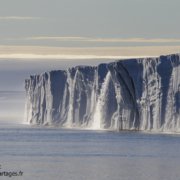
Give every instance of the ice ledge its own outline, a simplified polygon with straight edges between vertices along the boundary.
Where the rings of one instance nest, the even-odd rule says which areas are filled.
[[[39,75],[34,75],[25,81],[26,97],[26,122],[38,125],[57,125],[62,127],[75,128],[84,128],[118,130],[134,130],[180,132],[180,54],[173,54],[171,55],[149,58],[141,58],[124,60],[120,60],[106,64],[101,64],[96,67],[92,66],[77,66],[66,71],[62,70],[46,72]]]

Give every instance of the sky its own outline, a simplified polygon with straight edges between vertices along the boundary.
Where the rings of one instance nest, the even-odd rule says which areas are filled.
[[[30,58],[37,58],[41,57],[36,55],[41,55],[42,60],[48,53],[53,60],[54,54],[58,54],[58,58],[62,59],[66,56],[71,59],[74,54],[74,60],[78,55],[95,56],[101,57],[108,56],[114,57],[129,56],[151,56],[163,54],[169,54],[179,52],[180,48],[180,23],[178,22],[180,18],[180,13],[179,9],[180,5],[180,0],[92,0],[8,0],[0,0],[0,58],[10,57],[11,58],[19,58],[20,54],[23,59]]]
[[[24,90],[24,79],[29,77],[30,74],[36,74],[54,69],[64,69],[78,65],[96,65],[99,63],[112,61],[115,59],[137,57],[157,56],[165,54],[180,53],[180,13],[179,9],[180,5],[180,0],[87,0],[0,0],[0,90]]]
[[[78,65],[96,65],[102,62],[114,61],[114,59],[137,57],[157,56],[165,54],[180,53],[180,25],[179,21],[180,17],[180,0],[0,0],[0,120],[13,119],[23,117],[24,99],[25,95],[24,88],[24,80],[32,74],[37,74],[56,69],[64,69]]]

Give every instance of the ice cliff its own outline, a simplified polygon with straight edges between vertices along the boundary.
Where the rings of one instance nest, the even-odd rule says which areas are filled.
[[[144,130],[161,131],[180,132],[180,54],[174,54],[176,55],[161,56],[158,58],[152,58],[121,60],[106,64],[101,64],[96,67],[86,66],[79,66],[65,70],[60,70],[48,72],[38,75],[34,75],[25,81],[26,97],[26,121],[31,124],[44,125],[56,125],[64,127],[78,127],[96,129],[127,130]]]

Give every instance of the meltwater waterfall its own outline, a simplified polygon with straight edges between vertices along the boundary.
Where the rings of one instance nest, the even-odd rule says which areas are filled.
[[[95,106],[95,110],[93,118],[93,123],[92,128],[95,129],[99,129],[104,128],[104,123],[105,125],[108,109],[108,97],[109,93],[112,93],[110,92],[109,91],[109,84],[111,80],[111,76],[109,71],[106,76],[102,85],[102,87],[100,91],[99,98],[98,96],[97,102]]]
[[[44,125],[55,125],[63,127],[76,128],[104,129],[117,130],[143,130],[176,132],[180,132],[180,54],[174,54],[176,55],[161,56],[158,58],[152,58],[121,60],[106,64],[101,64],[96,67],[86,66],[78,66],[64,71],[60,70],[43,73],[39,75],[33,75],[25,81],[26,95],[26,121],[31,124]]]

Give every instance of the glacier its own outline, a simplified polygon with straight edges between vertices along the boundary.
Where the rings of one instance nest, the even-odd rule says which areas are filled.
[[[47,72],[37,75],[31,75],[30,78],[25,80],[26,98],[25,115],[26,113],[25,121],[31,125],[57,126],[69,128],[87,128],[97,130],[105,129],[117,131],[126,130],[156,131],[161,132],[180,132],[180,53],[171,55],[149,58],[130,59],[126,60],[120,60],[105,64],[100,64],[97,66],[79,66],[63,70],[59,70]]]

